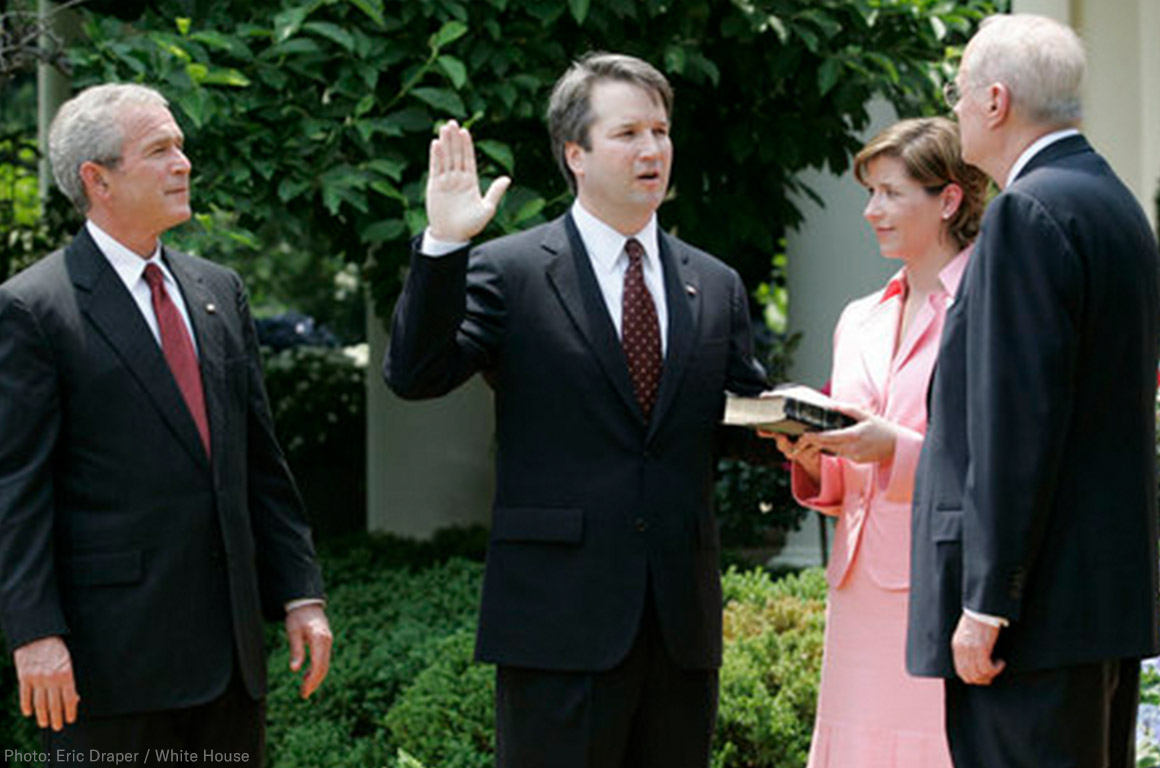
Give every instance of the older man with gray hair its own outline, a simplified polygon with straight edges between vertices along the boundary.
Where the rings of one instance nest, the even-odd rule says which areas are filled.
[[[309,696],[327,675],[332,637],[322,607],[322,582],[300,499],[274,435],[262,379],[255,333],[241,280],[233,271],[162,245],[161,235],[190,217],[190,166],[182,134],[160,93],[143,86],[110,84],[87,89],[62,106],[50,131],[49,150],[57,183],[87,220],[70,244],[0,285],[0,627],[14,656],[22,710],[43,728],[48,765],[84,766],[112,762],[263,762],[265,667],[262,618],[284,620],[295,671],[311,656],[301,695]]]
[[[961,68],[945,93],[959,120],[964,158],[984,170],[1003,191],[989,206],[968,272],[946,320],[930,401],[930,425],[920,462],[914,498],[911,595],[907,663],[912,674],[946,677],[947,733],[958,768],[1129,768],[1134,765],[1134,730],[1141,658],[1160,652],[1154,404],[1160,329],[1160,258],[1154,237],[1137,201],[1079,132],[1084,52],[1077,35],[1064,24],[1031,14],[988,18],[964,51]]]

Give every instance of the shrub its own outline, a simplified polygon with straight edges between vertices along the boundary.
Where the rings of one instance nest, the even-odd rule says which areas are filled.
[[[479,563],[455,559],[417,571],[391,562],[389,556],[374,570],[376,545],[356,548],[340,559],[337,573],[329,566],[330,556],[324,555],[324,566],[329,582],[327,610],[335,637],[333,664],[323,687],[306,703],[298,697],[299,678],[288,673],[288,649],[281,629],[269,632],[270,679],[268,745],[271,768],[383,766],[390,755],[383,718],[400,694],[424,670],[441,659],[441,639],[459,632],[468,632],[474,627],[482,569]],[[393,550],[395,559],[418,559],[398,540],[377,545],[377,551]]]
[[[365,525],[366,491],[366,353],[363,345],[350,350],[302,346],[266,354],[264,362],[265,379],[276,431],[310,514],[315,533],[320,537],[363,529]]]
[[[712,768],[792,768],[806,765],[813,725],[824,636],[825,579],[819,568],[773,581],[761,570],[741,572],[731,569],[722,580],[727,602],[724,615],[724,649],[719,710]]]
[[[393,738],[393,743],[426,764],[443,768],[487,768],[494,763],[495,742],[494,727],[494,705],[495,683],[493,666],[473,663],[474,631],[462,630],[447,638],[438,645],[435,659],[398,698],[386,716],[385,723]]]
[[[713,758],[713,768],[790,768],[805,764],[812,731],[822,651],[826,585],[821,570],[813,569],[775,581],[762,570],[742,572],[732,569],[722,578],[726,602],[724,663],[721,673],[721,700]],[[399,697],[385,719],[396,746],[424,764],[441,768],[481,768],[494,762],[493,668],[471,663],[472,635],[466,629],[438,644],[434,660]]]

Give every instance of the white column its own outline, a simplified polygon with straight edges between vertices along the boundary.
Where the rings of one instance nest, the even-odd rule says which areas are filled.
[[[70,79],[57,69],[43,62],[38,65],[37,74],[38,121],[38,143],[41,153],[41,159],[38,170],[39,180],[39,193],[42,200],[46,199],[52,182],[52,174],[48,159],[48,131],[57,110],[71,95]],[[79,32],[79,22],[73,10],[61,10],[52,0],[38,0],[38,14],[42,29],[52,32],[41,36],[40,44],[42,48],[48,50],[73,38]]]
[[[393,395],[382,380],[381,365],[388,336],[382,321],[369,306],[367,333],[370,350],[367,389],[367,450],[368,529],[417,538],[428,538],[442,527],[489,522],[493,486],[494,432],[491,391],[478,377],[446,397],[430,401],[406,402]]]
[[[1073,0],[1012,0],[1012,13],[1028,13],[1046,16],[1069,24],[1073,23],[1072,12]]]
[[[1143,203],[1155,229],[1157,225],[1157,196],[1160,192],[1160,45],[1156,44],[1160,36],[1160,3],[1156,0],[1137,0],[1139,17],[1137,28],[1137,48],[1140,53],[1138,75],[1141,86],[1140,95],[1140,134],[1142,142],[1140,164],[1142,170],[1141,189],[1143,193]]]

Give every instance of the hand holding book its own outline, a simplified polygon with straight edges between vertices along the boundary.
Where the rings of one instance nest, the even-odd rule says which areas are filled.
[[[854,406],[838,402],[815,390],[799,385],[790,385],[776,388],[756,398],[728,397],[723,423],[752,427],[764,436],[777,438],[779,448],[787,457],[799,463],[809,471],[818,460],[817,452],[836,455],[858,463],[871,463],[889,460],[893,455],[899,427],[892,423]],[[798,436],[796,442],[789,436]]]
[[[893,457],[899,427],[891,422],[851,406],[841,405],[841,412],[855,420],[852,426],[834,430],[805,433],[798,441],[802,448],[809,447],[817,448],[823,452],[839,456],[856,463],[877,463],[887,461]]]

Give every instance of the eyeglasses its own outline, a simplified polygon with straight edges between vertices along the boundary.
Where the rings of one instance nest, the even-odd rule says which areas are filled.
[[[944,99],[948,107],[953,110],[961,100],[966,92],[971,86],[961,88],[956,80],[950,80],[944,84],[942,91]]]

